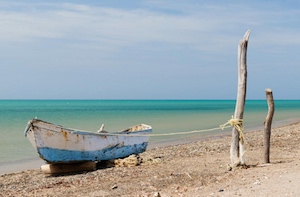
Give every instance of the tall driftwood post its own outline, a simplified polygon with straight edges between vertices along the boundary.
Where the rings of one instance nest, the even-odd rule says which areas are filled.
[[[270,144],[271,130],[271,126],[274,113],[274,103],[272,91],[271,89],[267,89],[265,90],[266,94],[266,98],[268,103],[268,113],[266,119],[264,123],[264,162],[266,163],[270,163]]]
[[[248,30],[245,34],[243,39],[239,42],[238,51],[238,87],[236,104],[234,116],[234,119],[243,119],[245,101],[246,97],[247,74],[247,51],[248,41],[250,34],[250,30]],[[230,153],[231,164],[232,166],[241,165],[245,164],[244,145],[244,139],[240,136],[240,132],[235,128],[237,127],[233,127],[232,132],[232,137]]]

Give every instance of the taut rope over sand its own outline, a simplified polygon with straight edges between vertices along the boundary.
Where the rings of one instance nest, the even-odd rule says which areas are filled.
[[[125,136],[123,135],[130,136],[150,136],[148,137],[155,136],[165,136],[178,135],[182,135],[194,133],[212,131],[221,129],[224,130],[225,128],[234,127],[239,131],[241,141],[242,140],[244,140],[243,133],[244,128],[243,125],[243,120],[241,119],[234,119],[232,115],[232,118],[226,123],[215,128],[199,130],[185,131],[181,132],[169,133],[151,134],[132,134],[126,133],[122,134],[118,133],[110,133],[106,131],[104,132],[106,133],[100,132],[102,127],[102,126],[104,127],[104,125],[101,126],[101,128],[96,132],[99,133],[100,135],[117,136]],[[73,130],[86,132],[85,131],[76,129],[75,129],[73,129]],[[231,124],[230,125],[230,126],[227,125]]]
[[[219,130],[220,128],[221,127],[217,127],[215,128],[199,130],[187,131],[171,133],[167,133],[153,134],[130,134],[126,133],[122,134],[106,133],[104,134],[106,135],[119,136],[123,135],[124,137],[124,135],[129,136],[147,136],[151,137],[156,136],[165,136],[178,135],[182,135],[194,133],[210,131]],[[231,126],[224,126],[223,130],[224,128],[228,128]]]
[[[122,134],[106,133],[104,134],[107,135],[118,136],[122,135],[131,136],[147,136],[151,137],[156,136],[165,136],[178,135],[182,135],[194,133],[210,131],[218,130],[221,128],[223,131],[225,128],[234,127],[239,131],[241,141],[242,140],[244,140],[243,133],[244,128],[243,125],[243,120],[241,119],[235,119],[232,117],[228,122],[215,128],[199,130],[188,131],[172,133],[168,133],[152,134],[130,134],[126,133]],[[227,126],[230,124],[231,126]]]

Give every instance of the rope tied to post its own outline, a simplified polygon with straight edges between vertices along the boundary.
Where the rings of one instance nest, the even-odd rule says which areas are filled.
[[[232,117],[229,121],[228,119],[228,122],[222,125],[220,125],[220,127],[223,131],[224,129],[227,125],[231,125],[233,127],[239,132],[239,136],[240,140],[242,140],[244,143],[244,137],[243,133],[244,129],[243,123],[243,119],[237,119],[233,118],[233,115]]]

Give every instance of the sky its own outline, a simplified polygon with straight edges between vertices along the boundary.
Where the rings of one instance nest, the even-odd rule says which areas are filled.
[[[275,99],[300,99],[300,2],[285,0],[262,1],[192,0],[155,0],[125,1],[119,0],[101,1],[79,0],[10,0],[0,1],[0,99],[237,99],[237,62],[238,44],[247,30],[251,30],[248,46],[247,59],[247,99],[265,99],[265,88],[271,88]]]

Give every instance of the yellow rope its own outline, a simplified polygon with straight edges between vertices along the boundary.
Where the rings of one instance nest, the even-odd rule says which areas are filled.
[[[163,136],[180,135],[182,135],[194,133],[210,131],[218,130],[221,128],[223,131],[225,128],[234,127],[239,131],[240,136],[239,136],[241,140],[244,140],[243,133],[244,128],[243,125],[243,120],[241,119],[234,119],[232,115],[232,118],[226,123],[222,125],[220,125],[220,127],[209,129],[201,130],[197,130],[181,132],[171,133],[153,134],[125,134],[109,133],[105,133],[105,135],[112,135],[119,136],[117,135],[135,136],[150,136],[148,137]],[[227,125],[231,124],[230,125],[230,126]]]
[[[180,132],[171,133],[153,134],[140,134],[116,133],[97,133],[98,135],[113,136],[150,136],[148,137],[155,136],[165,136],[178,135],[182,135],[194,133],[212,131],[221,129],[224,130],[225,128],[234,127],[238,130],[240,135],[240,139],[244,141],[243,132],[244,129],[243,124],[243,120],[241,119],[234,119],[232,115],[232,118],[226,123],[222,125],[220,125],[220,127],[208,129],[201,130],[197,130]],[[87,132],[87,131],[76,129],[69,128],[66,130],[70,130],[82,132]],[[27,132],[27,131],[29,128],[25,131]],[[227,125],[231,124],[230,125],[230,126]],[[50,129],[48,128],[47,128],[48,130]]]
[[[240,140],[244,141],[243,130],[244,132],[243,120],[241,119],[237,119],[233,118],[233,115],[232,117],[229,121],[228,119],[228,122],[222,125],[220,125],[220,126],[222,130],[229,124],[233,127],[235,127],[235,129],[239,132],[239,136]]]
[[[131,134],[123,133],[125,134],[113,133],[104,133],[104,135],[109,135],[118,136],[122,135],[123,136],[147,136],[151,137],[160,136],[165,136],[178,135],[182,135],[194,133],[210,131],[218,130],[221,128],[219,127],[215,128],[214,128],[202,130],[185,131],[183,132],[168,133],[156,134]],[[224,126],[224,128],[223,129],[231,127],[229,126]],[[101,134],[100,132],[99,134]]]

